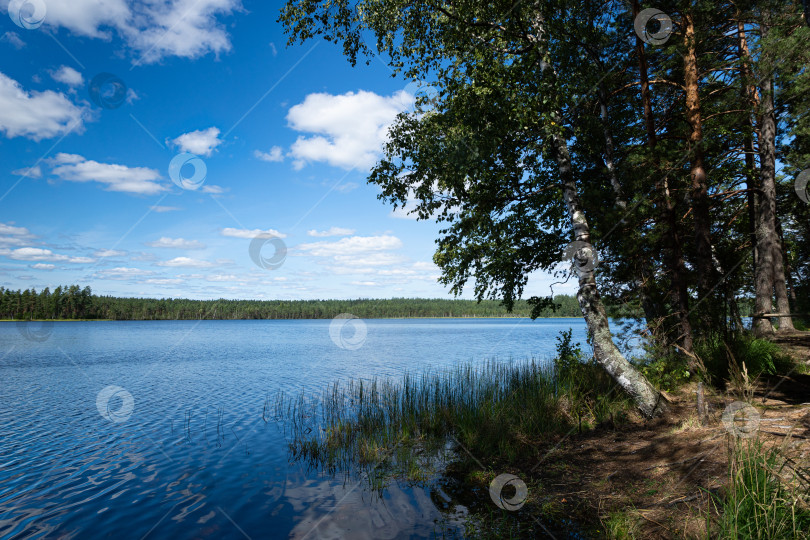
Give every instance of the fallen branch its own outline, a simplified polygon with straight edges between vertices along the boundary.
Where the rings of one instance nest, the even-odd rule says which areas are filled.
[[[700,491],[700,492],[691,496],[674,500],[664,506],[671,507],[677,504],[682,503],[688,502],[696,499],[700,497],[707,492],[714,493],[720,490],[722,486],[715,486],[715,487]]]
[[[646,516],[641,512],[643,511],[638,511],[638,515],[654,524],[655,524],[671,533],[672,532],[669,528],[662,524]]]
[[[760,429],[759,432],[763,433],[781,436],[784,437],[794,437],[804,439],[810,439],[808,436],[795,433],[783,433],[771,431],[764,430]]]

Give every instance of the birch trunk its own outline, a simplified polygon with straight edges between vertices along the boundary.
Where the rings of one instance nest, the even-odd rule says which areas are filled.
[[[623,356],[614,343],[605,309],[598,291],[593,269],[588,265],[585,270],[579,271],[579,287],[577,298],[585,321],[593,340],[594,354],[596,360],[611,376],[624,391],[633,398],[640,411],[647,417],[652,417],[666,410],[666,406],[660,394],[638,370]],[[552,136],[552,144],[563,189],[564,199],[574,233],[574,240],[591,246],[588,223],[580,203],[572,170],[567,142],[558,132]],[[560,114],[554,122],[560,125]]]
[[[593,340],[594,356],[596,360],[627,394],[631,396],[642,413],[649,418],[666,411],[666,405],[661,395],[637,369],[625,358],[614,344],[606,312],[597,288],[594,274],[592,270],[579,272],[579,288],[577,296],[582,314]],[[563,125],[561,112],[559,108],[553,112],[552,124],[557,126],[551,136],[552,150],[556,161],[565,202],[576,241],[584,242],[587,246],[591,246],[589,227],[579,199],[572,169],[567,141],[559,130],[559,126]],[[539,60],[545,63],[546,50],[544,42],[545,30],[542,14],[538,11],[533,22],[533,34],[529,38],[539,52]],[[551,73],[556,79],[556,73],[552,68]]]

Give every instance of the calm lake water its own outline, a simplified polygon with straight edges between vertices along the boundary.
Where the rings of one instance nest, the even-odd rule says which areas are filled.
[[[585,344],[585,328],[582,319],[423,319],[350,321],[342,328],[329,320],[267,321],[62,322],[47,326],[0,323],[0,537],[129,538],[403,538],[431,536],[444,516],[463,516],[464,510],[438,484],[425,486],[390,485],[381,499],[343,476],[332,477],[288,460],[286,435],[278,422],[262,420],[265,399],[281,390],[297,393],[304,389],[317,392],[330,382],[351,377],[391,376],[495,358],[501,360],[552,357],[558,333],[572,327],[576,338]]]

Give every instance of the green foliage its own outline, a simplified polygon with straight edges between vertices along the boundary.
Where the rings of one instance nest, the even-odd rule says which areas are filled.
[[[692,374],[689,370],[687,361],[682,357],[668,354],[641,365],[640,369],[650,382],[658,388],[667,391],[672,391],[691,380]]]
[[[778,221],[784,236],[787,267],[797,278],[789,285],[800,311],[810,311],[810,208],[791,190],[793,177],[810,166],[810,34],[799,2],[665,2],[654,5],[672,19],[672,34],[664,44],[637,41],[634,17],[626,2],[413,2],[406,0],[287,0],[279,18],[292,44],[322,38],[339,46],[350,62],[383,60],[404,84],[418,80],[436,90],[416,96],[415,106],[394,121],[382,157],[368,177],[380,190],[380,199],[441,224],[434,261],[442,270],[441,281],[457,294],[470,285],[477,298],[501,298],[509,306],[521,298],[529,275],[539,270],[557,270],[574,235],[560,186],[564,178],[573,177],[590,240],[601,256],[595,273],[602,297],[615,299],[614,316],[643,313],[655,339],[666,344],[689,344],[688,337],[739,324],[752,303],[736,299],[751,296],[754,273],[749,251],[755,239],[756,195],[763,172],[755,149],[763,136],[757,125],[765,83],[775,79],[778,155],[787,177],[778,179]],[[561,159],[558,140],[564,138],[566,159]],[[688,332],[679,315],[692,321]],[[686,67],[690,58],[695,58],[694,71]]]
[[[47,287],[38,293],[35,289],[30,289],[14,291],[0,287],[0,319],[17,319],[21,320],[38,319],[80,319],[95,318],[97,297],[93,296],[90,287],[82,288],[76,284],[71,286],[57,287],[51,292]]]
[[[617,387],[615,382],[593,358],[585,358],[579,343],[572,343],[572,330],[562,331],[557,338],[556,355],[553,363],[555,380],[559,393],[565,396],[568,403],[569,412],[575,417],[581,431],[583,426],[583,420],[590,418],[597,424],[601,423],[622,413],[628,405],[626,398]]]
[[[653,342],[647,342],[644,357],[637,362],[640,370],[656,387],[666,391],[672,391],[691,380],[696,374],[690,371],[688,358],[670,346],[666,346]]]
[[[795,329],[799,331],[810,331],[810,320],[803,318],[794,318],[793,321]]]
[[[715,384],[721,384],[729,380],[735,365],[740,369],[744,364],[750,377],[755,378],[761,375],[773,375],[787,371],[794,365],[791,358],[781,353],[779,346],[768,340],[757,338],[747,333],[731,334],[725,338],[716,332],[701,339],[695,345],[695,354],[703,361],[709,381]]]
[[[558,377],[568,380],[577,378],[585,368],[583,361],[583,354],[579,343],[572,344],[572,328],[566,331],[561,331],[557,337],[556,354],[554,361],[555,369]]]
[[[805,538],[810,528],[810,511],[800,501],[797,493],[793,492],[780,478],[782,468],[778,452],[774,449],[766,450],[759,440],[744,440],[737,439],[730,450],[729,461],[729,482],[724,496],[714,496],[712,501],[719,515],[716,524],[712,527],[711,514],[707,512],[707,537],[726,539],[786,539]]]

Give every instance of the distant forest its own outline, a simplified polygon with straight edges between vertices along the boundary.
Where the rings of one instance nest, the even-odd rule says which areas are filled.
[[[403,298],[383,299],[331,300],[209,300],[126,298],[93,295],[91,288],[73,285],[38,291],[31,289],[13,291],[0,287],[0,319],[28,320],[33,319],[95,319],[128,320],[214,319],[313,319],[332,318],[341,313],[350,313],[361,318],[452,317],[529,317],[532,308],[524,301],[516,302],[511,315],[497,300],[485,300],[480,303],[474,300]],[[540,316],[547,317],[581,317],[581,312],[575,297],[567,295],[555,296],[556,310],[546,309]],[[627,316],[630,312],[611,309],[611,316]]]

